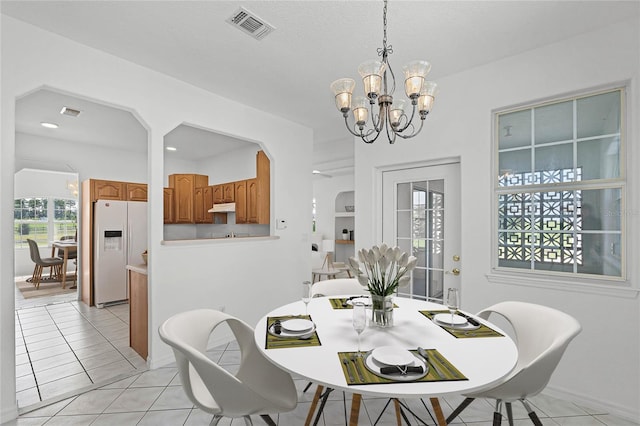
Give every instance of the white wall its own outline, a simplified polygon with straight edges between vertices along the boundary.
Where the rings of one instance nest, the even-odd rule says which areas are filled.
[[[461,276],[464,309],[475,311],[499,301],[508,299],[528,301],[552,306],[574,315],[582,323],[583,331],[570,346],[552,379],[548,390],[636,420],[640,417],[640,358],[638,280],[638,213],[627,215],[629,241],[629,282],[633,289],[625,292],[597,292],[587,287],[585,291],[568,289],[524,285],[516,277],[509,283],[489,282],[486,275],[492,273],[491,257],[492,189],[491,161],[492,133],[492,110],[618,82],[630,81],[628,96],[628,132],[629,212],[639,212],[637,163],[639,159],[638,143],[640,26],[637,21],[631,21],[512,57],[439,80],[440,94],[421,134],[415,139],[388,144],[382,141],[369,145],[357,142],[355,155],[356,237],[359,247],[376,243],[378,191],[375,184],[376,168],[415,161],[461,156],[461,248]],[[614,324],[604,320],[602,313],[622,319]]]
[[[131,170],[127,159],[122,159],[119,169],[133,181],[148,181],[149,194],[150,366],[155,367],[172,360],[171,350],[159,340],[156,330],[165,319],[177,312],[198,307],[225,307],[227,312],[253,324],[265,313],[287,300],[298,299],[298,282],[308,279],[310,260],[306,254],[309,244],[308,201],[311,197],[311,175],[312,130],[199,89],[174,79],[52,34],[3,15],[1,23],[2,55],[0,177],[0,201],[4,206],[13,202],[13,187],[15,167],[15,98],[40,87],[45,86],[132,110],[149,131],[147,171]],[[165,182],[163,136],[184,121],[261,144],[271,159],[272,180],[272,217],[285,218],[289,224],[286,230],[271,230],[277,239],[259,242],[231,242],[227,244],[168,246],[160,244],[163,237],[163,187]],[[0,285],[0,322],[2,329],[0,344],[0,423],[15,417],[14,288]],[[13,216],[10,209],[0,209],[0,251],[13,254]],[[13,277],[13,256],[1,256],[0,261],[0,281],[9,283]],[[242,120],[251,116],[251,126]]]

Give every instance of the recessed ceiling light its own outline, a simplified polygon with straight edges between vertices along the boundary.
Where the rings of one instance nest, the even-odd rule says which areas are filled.
[[[319,174],[322,173],[318,170],[313,170],[312,173],[315,174]]]
[[[167,151],[177,151],[177,148],[176,147],[168,146],[166,148]]]
[[[57,124],[48,122],[40,122],[41,126],[48,128],[55,129],[59,127]]]

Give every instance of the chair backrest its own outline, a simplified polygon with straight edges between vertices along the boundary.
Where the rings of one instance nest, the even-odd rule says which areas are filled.
[[[328,280],[318,281],[312,285],[312,293],[313,297],[343,295],[363,295],[368,294],[368,289],[359,284],[358,280],[354,278],[338,278]]]
[[[33,262],[37,264],[41,264],[43,263],[41,259],[39,249],[36,242],[35,241],[31,239],[27,239],[27,241],[29,245],[30,251],[30,255]]]
[[[514,301],[505,301],[492,306],[478,313],[480,317],[486,319],[493,314],[498,314],[507,320],[513,328],[517,342],[518,358],[516,365],[510,374],[503,379],[503,383],[488,391],[483,392],[484,396],[505,400],[523,398],[537,394],[545,388],[571,340],[579,334],[582,328],[577,320],[564,312],[545,306],[530,303]]]
[[[290,410],[294,408],[297,402],[296,390],[290,375],[266,360],[256,347],[252,328],[242,321],[222,312],[208,309],[198,309],[177,314],[166,320],[159,328],[159,334],[162,340],[172,347],[183,388],[191,401],[206,412],[233,417],[253,414],[276,408]],[[214,329],[224,323],[229,326],[237,339],[241,352],[241,365],[235,376],[208,358],[206,352],[210,335]]]

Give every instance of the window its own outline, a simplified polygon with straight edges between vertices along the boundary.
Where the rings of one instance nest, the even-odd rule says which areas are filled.
[[[624,113],[624,88],[616,89],[497,113],[495,134],[497,153],[495,191],[497,203],[497,267],[513,270],[620,278],[624,278],[624,215],[625,177],[622,161],[625,157],[621,129]]]
[[[412,282],[410,287],[398,289],[398,294],[418,299],[442,302],[443,298],[444,263],[443,255],[444,233],[444,180],[440,179],[397,183],[397,207],[395,212],[397,219],[396,244],[405,251],[410,253],[418,259],[417,265],[411,274]]]
[[[50,197],[41,197],[39,198],[24,198],[14,200],[14,239],[16,248],[28,248],[27,239],[33,239],[41,246],[48,246],[50,240],[58,240],[65,236],[75,236],[77,227],[77,199],[61,199]]]

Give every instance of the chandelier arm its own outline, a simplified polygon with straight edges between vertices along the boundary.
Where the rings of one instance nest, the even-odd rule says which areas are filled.
[[[407,129],[408,127],[413,125],[413,120],[415,116],[415,112],[417,108],[414,104],[412,110],[411,118],[407,120],[407,123],[401,128],[393,130],[397,133],[401,133]],[[408,117],[403,112],[403,117]]]
[[[422,118],[420,128],[416,131],[415,132],[415,128],[412,123],[411,127],[414,127],[414,133],[413,131],[411,134],[406,135],[398,134],[397,132],[397,136],[401,137],[403,139],[407,139],[412,138],[416,136],[420,133],[422,129],[424,124],[424,120]]]
[[[384,124],[384,120],[381,119],[382,115],[381,111],[377,114],[374,113],[373,108],[373,104],[370,104],[370,109],[372,125],[375,130],[375,131],[379,132],[381,131]]]
[[[362,135],[353,131],[348,123],[348,114],[346,113],[343,114],[345,125],[347,129],[353,136],[359,137]],[[355,127],[355,122],[354,124],[354,129]]]
[[[388,140],[390,144],[394,144],[396,137],[397,133],[396,132],[392,127],[390,123],[391,123],[390,116],[390,109],[386,107],[386,114],[388,122],[386,126],[385,127]]]
[[[370,144],[374,142],[375,142],[382,132],[381,131],[376,131],[375,133],[375,137],[372,138],[374,139],[366,139],[366,137],[370,136],[374,131],[375,130],[371,129],[366,133],[368,134],[361,136],[361,138],[365,143]]]

